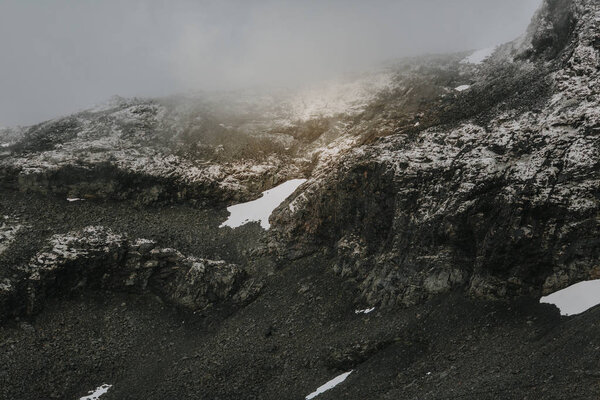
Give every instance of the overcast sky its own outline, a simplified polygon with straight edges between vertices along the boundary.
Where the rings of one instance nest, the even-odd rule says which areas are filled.
[[[0,0],[0,126],[30,124],[97,104],[113,96],[154,96],[198,90],[247,88],[265,85],[288,86],[333,77],[338,74],[364,69],[386,60],[415,54],[476,49],[512,40],[524,31],[541,0],[298,0],[294,1],[278,0],[209,1],[197,0]]]

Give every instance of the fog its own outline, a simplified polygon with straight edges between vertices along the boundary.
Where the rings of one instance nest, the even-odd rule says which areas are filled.
[[[287,87],[334,77],[340,74],[371,68],[386,60],[412,55],[476,49],[509,41],[522,34],[541,0],[331,0],[311,1],[261,0],[250,1],[134,0],[52,0],[0,0],[0,126],[30,124],[97,104],[114,95],[129,96],[156,96],[201,90],[239,89],[266,86]]]

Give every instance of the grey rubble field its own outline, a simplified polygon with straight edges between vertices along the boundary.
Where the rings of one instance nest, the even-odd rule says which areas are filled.
[[[157,99],[115,99],[104,106],[30,127],[0,130],[0,399],[77,398],[104,383],[113,385],[101,399],[301,399],[338,374],[353,371],[343,383],[317,398],[321,399],[592,399],[600,395],[600,315],[597,308],[574,317],[561,317],[556,307],[538,303],[540,297],[582,280],[599,278],[600,96],[600,4],[587,0],[546,0],[523,38],[501,46],[480,65],[463,62],[468,53],[402,60],[379,71],[299,92],[204,94]],[[272,213],[268,232],[254,222],[236,229],[218,227],[227,217],[225,206],[257,197],[261,192],[294,177],[308,180]],[[368,315],[354,310],[375,307]]]

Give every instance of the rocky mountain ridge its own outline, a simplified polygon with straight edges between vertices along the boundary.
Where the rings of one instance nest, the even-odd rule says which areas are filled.
[[[353,149],[330,168],[315,174],[291,202],[295,207],[282,206],[275,214],[275,243],[292,242],[282,253],[293,254],[326,245],[335,259],[333,269],[342,276],[359,281],[368,304],[415,304],[430,295],[462,287],[473,296],[496,299],[524,295],[534,297],[553,292],[578,281],[598,277],[598,211],[600,110],[599,75],[599,6],[593,2],[546,2],[525,38],[501,47],[484,65],[469,89],[460,95],[459,104],[476,104],[496,90],[513,90],[482,111],[476,107],[463,109],[465,117],[416,132],[404,132]]]

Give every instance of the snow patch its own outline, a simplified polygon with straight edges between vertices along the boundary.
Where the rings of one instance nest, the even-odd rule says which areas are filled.
[[[79,198],[68,198],[66,199],[68,202],[83,201],[86,199]]]
[[[10,143],[0,143],[0,148],[6,148],[10,146]]]
[[[353,370],[350,371],[342,374],[329,381],[323,385],[318,388],[317,389],[317,390],[305,397],[305,400],[309,400],[312,399],[322,393],[333,388],[344,381],[353,371]]]
[[[146,244],[156,244],[156,242],[152,240],[143,238],[139,238],[135,240],[134,245],[134,246],[138,246]]]
[[[104,384],[91,391],[89,391],[87,396],[81,397],[80,400],[96,400],[101,396],[108,392],[108,391],[112,386],[113,385]]]
[[[456,86],[455,90],[460,92],[470,89],[471,86],[469,85],[462,85],[457,87]]]
[[[492,46],[494,47],[490,47],[478,50],[474,52],[470,55],[461,61],[462,63],[475,64],[477,65],[482,63],[494,53],[496,46]]]
[[[375,307],[370,308],[361,310],[355,310],[355,314],[367,314],[375,310]]]
[[[229,217],[220,227],[228,226],[234,228],[238,227],[252,221],[258,221],[263,229],[269,229],[270,225],[268,221],[272,212],[303,183],[307,180],[305,179],[293,179],[262,193],[262,196],[256,200],[231,206],[226,209],[231,213]]]
[[[540,303],[544,303],[553,304],[560,309],[561,315],[567,316],[581,313],[599,304],[600,304],[600,279],[597,280],[583,281],[553,293],[540,299]]]

